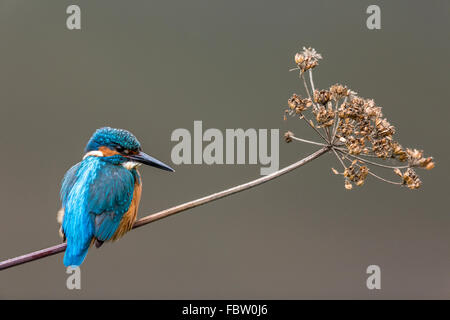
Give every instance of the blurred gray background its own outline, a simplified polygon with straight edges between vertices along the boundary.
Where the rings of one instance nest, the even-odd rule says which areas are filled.
[[[282,121],[282,111],[292,93],[302,91],[297,75],[287,70],[294,66],[293,55],[304,46],[314,46],[324,57],[315,73],[316,86],[324,88],[341,81],[364,96],[374,98],[398,132],[397,137],[404,146],[421,148],[436,158],[436,169],[420,173],[424,185],[417,192],[368,179],[364,187],[345,191],[342,178],[332,175],[330,168],[339,166],[329,154],[290,174],[254,189],[157,222],[127,234],[121,241],[91,250],[82,266],[82,290],[66,290],[66,276],[61,254],[0,272],[0,298],[87,298],[162,299],[195,298],[227,299],[234,298],[270,299],[337,298],[450,298],[450,219],[448,207],[449,155],[448,108],[450,6],[448,1],[199,1],[0,1],[0,202],[1,206],[0,253],[1,260],[60,243],[55,215],[59,207],[60,180],[67,169],[81,159],[85,144],[95,129],[105,125],[129,129],[140,139],[146,152],[170,164],[171,132],[178,127],[193,130],[193,120],[203,120],[203,128],[280,128],[280,135],[288,129],[305,138],[314,138],[313,133],[298,120]],[[147,167],[141,170],[144,186],[140,217],[258,177],[260,165],[180,165],[174,175]],[[280,168],[316,150],[308,145],[280,143]],[[82,9],[82,31],[69,31],[66,27],[66,6],[76,2]],[[381,8],[382,30],[373,31],[366,29],[366,6],[377,3]],[[366,267],[372,264],[381,266],[381,290],[366,289]]]

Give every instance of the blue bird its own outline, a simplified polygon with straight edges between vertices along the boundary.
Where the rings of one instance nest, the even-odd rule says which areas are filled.
[[[87,144],[83,160],[68,170],[63,178],[60,194],[62,207],[58,214],[58,220],[61,224],[60,232],[67,244],[64,260],[64,266],[77,266],[81,265],[87,254],[89,248],[93,243],[98,248],[106,241],[119,239],[131,229],[136,219],[142,188],[142,182],[137,167],[143,164],[173,172],[173,169],[160,161],[144,153],[139,142],[133,134],[126,130],[106,127],[97,130],[92,136]]]

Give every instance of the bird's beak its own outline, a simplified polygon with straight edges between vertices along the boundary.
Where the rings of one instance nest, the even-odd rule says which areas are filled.
[[[174,172],[175,170],[171,168],[171,167],[156,159],[152,157],[141,151],[141,152],[135,155],[131,155],[127,156],[128,158],[140,163],[162,169],[167,171]]]

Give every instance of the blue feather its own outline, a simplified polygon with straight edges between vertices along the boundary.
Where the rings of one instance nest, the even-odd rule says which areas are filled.
[[[69,169],[64,177],[61,190],[61,200],[65,212],[62,227],[67,240],[67,247],[64,259],[65,266],[79,265],[83,262],[92,241],[93,237],[103,241],[109,240],[114,234],[118,227],[123,216],[127,212],[132,200],[135,180],[135,175],[120,165],[107,161],[107,158],[91,156]]]
[[[109,240],[114,234],[118,227],[123,216],[128,210],[132,201],[135,181],[134,176],[131,172],[120,165],[115,165],[107,164],[98,174],[95,183],[91,185],[90,192],[89,205],[88,209],[90,213],[95,214],[95,237],[102,241]]]

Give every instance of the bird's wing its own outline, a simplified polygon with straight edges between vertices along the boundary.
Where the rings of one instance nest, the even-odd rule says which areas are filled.
[[[62,184],[60,192],[60,196],[62,204],[62,208],[58,211],[57,216],[57,220],[61,225],[60,234],[64,241],[66,240],[66,236],[62,226],[65,212],[64,205],[66,201],[69,194],[77,180],[77,172],[80,167],[81,163],[80,162],[70,168],[63,177]]]
[[[63,204],[64,204],[73,186],[77,180],[77,175],[76,175],[79,168],[80,168],[81,162],[80,162],[70,168],[66,173],[62,181],[62,184],[60,192],[60,197]]]
[[[119,165],[106,164],[102,169],[98,171],[96,177],[90,186],[89,190],[87,211],[94,216],[94,236],[101,241],[109,240],[114,234],[118,227],[123,216],[128,210],[132,200],[135,181],[135,177],[130,171]]]

